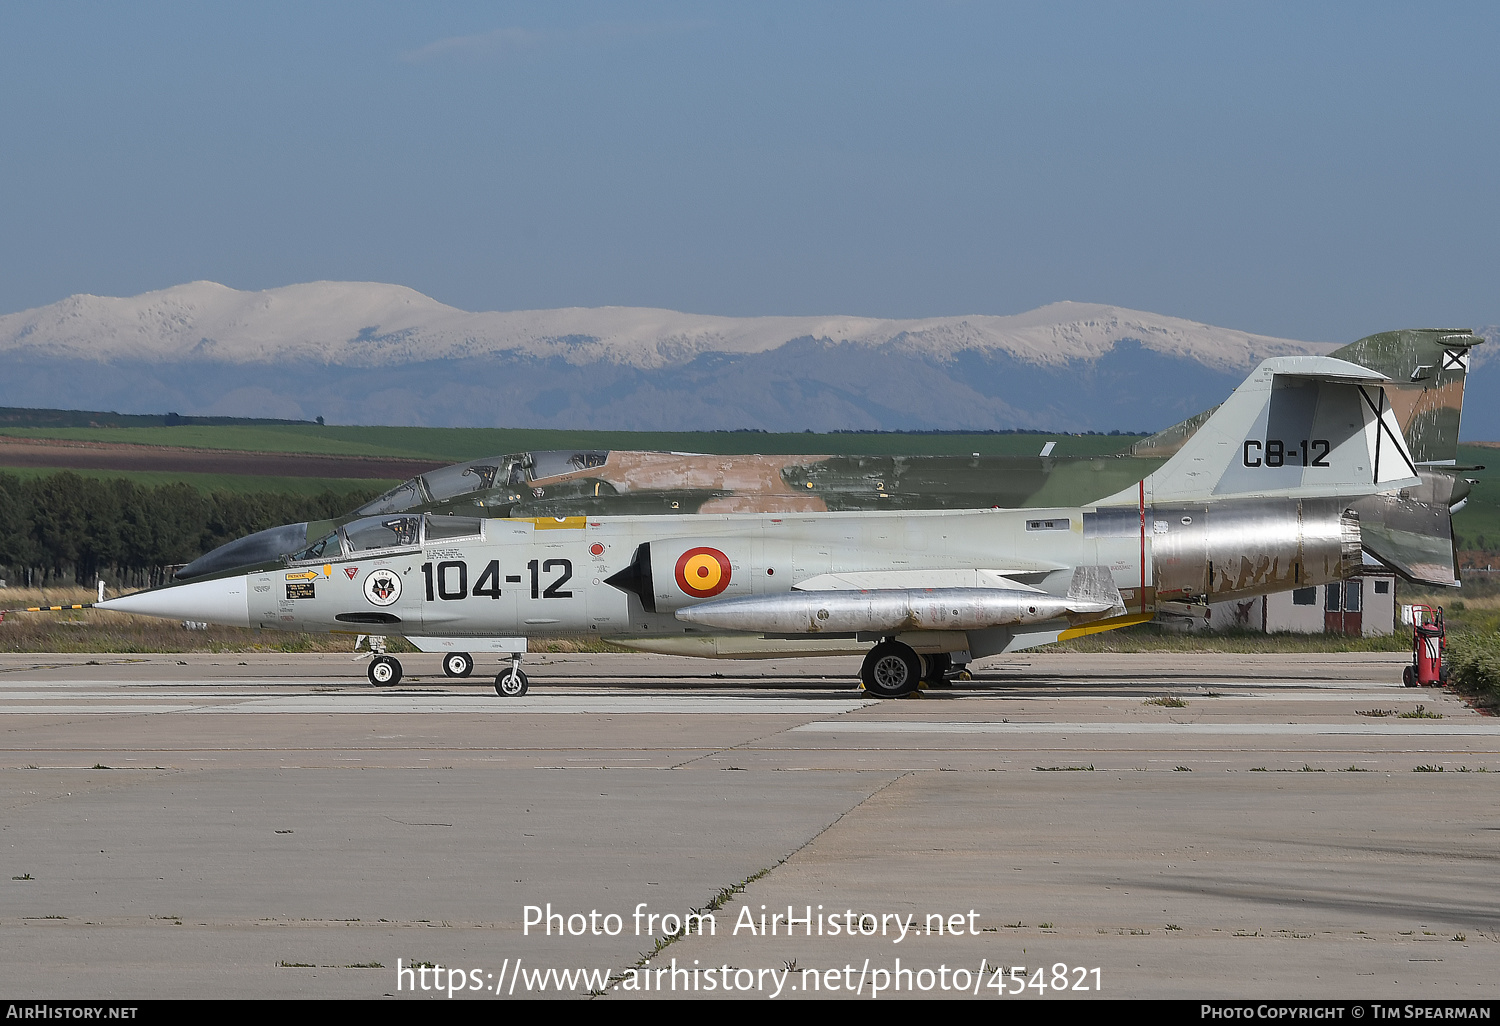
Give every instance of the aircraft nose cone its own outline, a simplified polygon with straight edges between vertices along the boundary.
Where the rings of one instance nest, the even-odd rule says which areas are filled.
[[[201,621],[230,626],[250,626],[248,602],[248,577],[240,576],[177,585],[121,597],[95,604],[95,608],[167,618]]]
[[[298,552],[308,544],[306,522],[267,529],[227,543],[199,557],[177,571],[173,576],[178,580],[189,580],[235,569],[274,561],[285,555]]]

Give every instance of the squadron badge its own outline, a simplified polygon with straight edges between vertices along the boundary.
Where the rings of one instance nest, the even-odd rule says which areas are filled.
[[[363,588],[366,598],[373,604],[379,606],[389,606],[399,599],[401,592],[401,579],[396,571],[386,568],[379,568],[366,575]]]

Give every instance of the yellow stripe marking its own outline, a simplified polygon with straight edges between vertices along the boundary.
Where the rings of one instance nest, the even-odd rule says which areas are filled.
[[[1114,617],[1083,626],[1066,629],[1059,634],[1058,641],[1062,641],[1151,621],[1154,617],[1154,613],[1140,613]]]
[[[568,517],[536,517],[510,518],[516,521],[532,523],[534,530],[585,530],[587,518],[582,516],[570,516]]]

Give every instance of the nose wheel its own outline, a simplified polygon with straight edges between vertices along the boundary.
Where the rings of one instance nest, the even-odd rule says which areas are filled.
[[[502,697],[519,697],[525,695],[529,688],[529,681],[526,675],[518,669],[507,668],[497,675],[495,682],[495,692]]]
[[[512,653],[510,665],[499,673],[495,679],[495,692],[501,697],[520,697],[527,693],[529,686],[529,681],[526,675],[520,670],[521,660],[521,653]]]

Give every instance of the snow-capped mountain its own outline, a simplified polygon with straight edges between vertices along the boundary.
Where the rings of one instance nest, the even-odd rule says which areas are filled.
[[[975,315],[893,320],[849,316],[737,318],[622,307],[474,313],[456,309],[406,287],[374,283],[317,282],[255,292],[196,282],[125,299],[80,295],[40,308],[0,316],[0,405],[215,415],[325,418],[331,423],[662,430],[945,429],[1156,430],[1222,400],[1257,361],[1270,356],[1327,352],[1335,345],[1280,339],[1104,305],[1062,302],[1014,316]]]
[[[211,282],[201,281],[127,298],[75,295],[51,306],[0,316],[0,352],[83,359],[169,361],[212,359],[242,364],[305,361],[355,367],[374,367],[505,354],[586,364],[604,361],[647,370],[682,364],[706,353],[749,355],[776,350],[794,338],[815,338],[948,360],[962,352],[1002,352],[1026,362],[1051,365],[1103,357],[1122,339],[1135,339],[1151,352],[1193,360],[1218,370],[1245,369],[1267,356],[1310,351],[1307,343],[1272,338],[1098,304],[1057,303],[1020,315],[888,320],[848,316],[735,318],[626,307],[472,313],[453,308],[403,286],[354,282],[318,282],[245,293]]]

